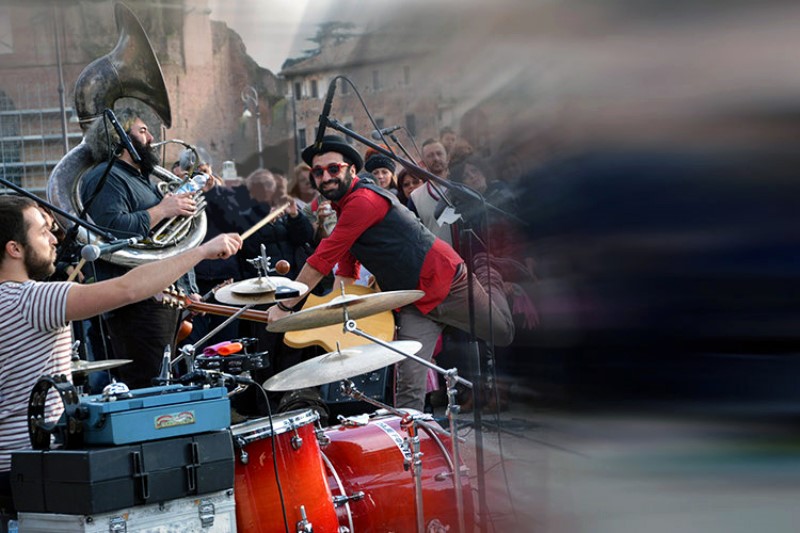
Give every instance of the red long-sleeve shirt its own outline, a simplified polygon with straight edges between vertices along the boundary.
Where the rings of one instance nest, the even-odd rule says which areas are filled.
[[[365,188],[353,189],[358,180],[356,176],[344,197],[338,202],[331,202],[337,214],[337,223],[331,235],[321,241],[313,255],[307,259],[308,264],[324,275],[328,274],[338,262],[339,268],[337,272],[338,276],[358,278],[359,266],[357,260],[350,252],[351,246],[367,229],[379,222],[387,215],[391,206],[390,202],[376,193]],[[442,302],[449,292],[452,280],[458,266],[464,261],[447,243],[437,238],[425,257],[416,288],[425,292],[425,296],[414,304],[424,315]]]

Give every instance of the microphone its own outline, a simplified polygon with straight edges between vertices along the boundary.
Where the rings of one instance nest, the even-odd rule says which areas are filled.
[[[81,258],[88,262],[92,262],[100,257],[129,246],[138,242],[139,238],[134,237],[129,239],[113,241],[109,243],[100,245],[88,244],[82,247],[81,252]]]
[[[378,130],[373,130],[371,134],[372,139],[377,140],[382,140],[382,136],[388,135],[398,130],[403,128],[403,126],[398,125],[394,126],[385,128]]]
[[[131,156],[134,162],[141,163],[142,159],[134,147],[129,136],[128,135],[119,123],[115,115],[111,109],[105,109],[104,113],[106,117],[111,123],[120,138],[120,140]]]
[[[336,78],[329,85],[324,104],[321,114],[319,116],[319,124],[314,146],[315,150],[319,150],[321,146],[323,137],[328,123],[328,119],[336,87]]]

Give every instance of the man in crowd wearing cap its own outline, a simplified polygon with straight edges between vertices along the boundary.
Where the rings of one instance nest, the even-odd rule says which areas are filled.
[[[463,261],[449,245],[429,232],[409,210],[401,205],[393,193],[356,177],[363,164],[360,154],[339,136],[324,136],[321,143],[309,146],[302,153],[303,160],[312,167],[311,174],[315,185],[323,196],[331,201],[338,216],[338,222],[331,235],[321,241],[314,254],[310,256],[296,279],[312,288],[339,262],[336,282],[351,283],[358,275],[359,262],[363,264],[374,274],[383,291],[420,289],[425,295],[413,304],[400,309],[397,316],[399,340],[417,340],[423,344],[417,355],[430,361],[438,336],[446,324],[467,331],[469,327],[467,272]],[[511,314],[501,288],[492,286],[492,300],[477,281],[474,285],[475,325],[477,337],[485,339],[493,338],[497,345],[509,345],[513,339],[514,327]],[[413,361],[407,360],[398,364],[395,406],[422,410],[426,388],[427,368]],[[268,321],[275,321],[290,314],[302,298],[280,301],[268,311]],[[492,284],[500,280],[500,275],[491,275]],[[488,319],[491,307],[492,322]]]

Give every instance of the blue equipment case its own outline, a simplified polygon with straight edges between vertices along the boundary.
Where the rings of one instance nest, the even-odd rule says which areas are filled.
[[[89,416],[83,422],[83,440],[86,445],[119,445],[151,441],[224,429],[230,427],[230,406],[226,387],[207,388],[172,385],[131,390],[128,396],[110,400],[101,394],[81,398],[81,409]]]

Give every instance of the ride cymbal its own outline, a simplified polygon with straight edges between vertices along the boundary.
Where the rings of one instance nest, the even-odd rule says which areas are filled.
[[[419,290],[407,290],[403,291],[391,291],[362,295],[345,294],[335,298],[329,302],[295,313],[269,324],[267,330],[273,332],[283,332],[321,327],[344,322],[344,307],[346,306],[349,318],[356,319],[395,309],[412,303],[423,297],[425,293]]]
[[[403,360],[404,356],[378,344],[368,344],[330,352],[302,362],[279,373],[267,380],[263,385],[264,389],[268,391],[285,391],[322,385],[366,373],[371,372]],[[394,348],[406,353],[415,354],[421,349],[422,345],[419,341],[404,340],[387,343]]]

